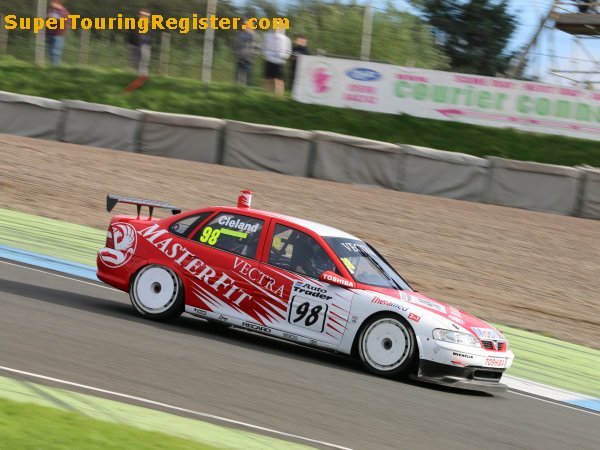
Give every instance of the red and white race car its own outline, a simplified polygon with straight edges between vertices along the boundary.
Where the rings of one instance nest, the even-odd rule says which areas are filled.
[[[138,216],[114,216],[107,231],[106,247],[100,250],[97,257],[98,279],[130,294],[131,302],[138,313],[150,319],[168,321],[186,312],[204,319],[242,328],[307,345],[358,356],[368,370],[382,376],[410,375],[421,380],[468,389],[502,392],[507,387],[499,382],[503,373],[512,363],[514,357],[503,334],[489,324],[462,311],[413,291],[407,283],[373,247],[356,237],[331,227],[305,220],[250,208],[251,191],[242,191],[236,207],[215,206],[185,212],[167,203],[117,196],[107,196],[108,212],[119,202],[137,204]],[[171,209],[174,216],[159,220],[151,218],[154,207]],[[140,217],[141,206],[150,207],[150,217]]]

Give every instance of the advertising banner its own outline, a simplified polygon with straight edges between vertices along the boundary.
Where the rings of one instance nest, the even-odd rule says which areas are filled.
[[[446,120],[486,126],[517,129],[532,132],[562,135],[587,139],[600,140],[600,92],[540,83],[397,66],[379,63],[315,56],[303,56],[299,58],[293,93],[293,98],[300,102],[394,114],[406,114],[429,119]]]

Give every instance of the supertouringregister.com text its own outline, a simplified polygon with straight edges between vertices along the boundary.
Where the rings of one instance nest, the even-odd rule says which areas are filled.
[[[9,31],[16,30],[31,31],[36,34],[46,30],[64,30],[69,29],[76,30],[80,29],[87,30],[137,30],[141,33],[147,33],[151,31],[174,31],[184,34],[194,31],[210,29],[221,30],[238,30],[249,29],[258,30],[281,29],[290,29],[290,22],[288,18],[253,18],[243,19],[238,17],[232,18],[213,16],[207,17],[196,14],[186,17],[165,17],[161,15],[154,14],[148,17],[133,18],[118,14],[114,17],[92,18],[72,14],[65,18],[21,17],[14,15],[6,15],[1,22],[0,26]]]

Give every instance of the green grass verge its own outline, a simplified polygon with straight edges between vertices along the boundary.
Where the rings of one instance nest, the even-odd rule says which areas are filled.
[[[600,379],[597,372],[600,365],[600,351],[522,330],[499,325],[495,325],[507,334],[516,357],[515,363],[508,373],[517,376],[582,393],[600,398]],[[0,209],[0,244],[44,254],[55,257],[94,266],[96,251],[104,245],[104,232],[91,228],[4,209]],[[28,229],[25,237],[23,229]]]
[[[0,90],[57,99],[77,99],[135,109],[142,109],[207,116],[310,130],[324,130],[390,142],[416,145],[483,156],[489,155],[554,164],[567,165],[587,164],[600,167],[600,142],[433,120],[422,119],[405,115],[392,115],[298,103],[289,98],[276,98],[257,88],[238,88],[232,85],[218,84],[206,85],[197,80],[171,77],[154,77],[142,88],[132,94],[121,94],[122,89],[133,79],[132,74],[121,70],[70,66],[58,68],[39,68],[31,64],[4,57],[0,61]]]
[[[600,351],[538,334],[498,324],[494,325],[505,333],[515,354],[515,362],[507,373],[516,377],[521,377],[595,397],[600,399]]]
[[[137,429],[126,425],[114,424],[93,419],[80,414],[42,406],[14,402],[0,398],[0,449],[41,449],[50,450],[73,449],[90,450],[129,449],[159,449],[180,450],[197,449],[208,450],[218,448],[169,435]]]
[[[96,252],[104,246],[107,232],[84,226],[4,209],[0,209],[0,244],[15,248],[29,251],[90,266],[96,266]],[[107,227],[110,220],[107,215]]]
[[[139,406],[25,381],[0,376],[0,449],[61,449],[65,448],[74,449],[139,449],[180,449],[233,449],[256,450],[266,449],[307,450],[311,447],[240,429],[231,428]]]

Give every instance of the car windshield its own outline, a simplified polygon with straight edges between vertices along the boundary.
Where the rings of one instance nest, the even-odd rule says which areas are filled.
[[[338,237],[324,237],[325,240],[356,281],[365,284],[380,287],[396,289],[408,291],[413,291],[410,287],[383,257],[372,247],[363,241]]]

